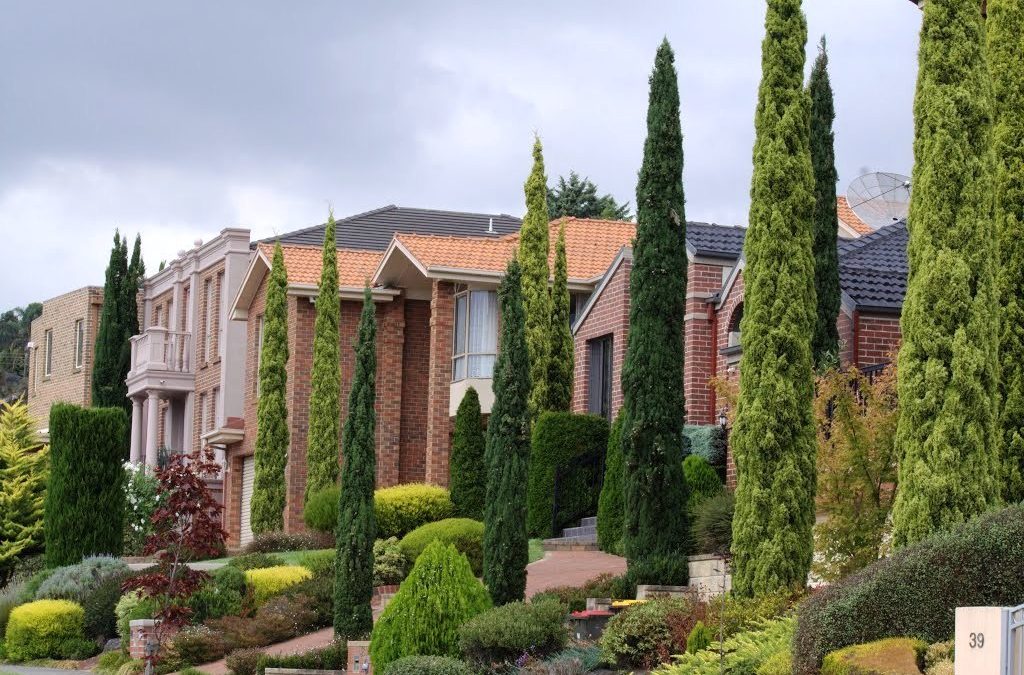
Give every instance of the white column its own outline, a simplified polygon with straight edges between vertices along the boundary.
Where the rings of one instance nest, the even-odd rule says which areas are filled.
[[[147,428],[145,449],[145,462],[148,467],[155,469],[158,463],[158,432],[159,410],[159,398],[157,392],[151,391],[148,396],[147,415]]]
[[[194,413],[195,397],[195,392],[189,392],[186,396],[184,403],[183,416],[183,428],[182,451],[186,455],[190,454],[193,450]]]
[[[142,450],[143,426],[143,410],[141,398],[132,398],[131,440],[130,461],[136,464],[141,463],[143,459]]]

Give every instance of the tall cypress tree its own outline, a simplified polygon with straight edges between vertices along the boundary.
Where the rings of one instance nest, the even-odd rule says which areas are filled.
[[[141,253],[141,237],[138,233],[134,242],[133,251],[127,269],[127,281],[124,286],[123,301],[125,325],[129,337],[138,335],[140,331],[138,308],[138,293],[145,278],[145,266]]]
[[[640,583],[686,583],[688,572],[686,555],[689,538],[686,489],[681,467],[685,451],[683,429],[685,421],[683,327],[687,279],[686,227],[682,178],[683,155],[679,97],[673,50],[666,39],[659,45],[651,77],[644,156],[637,183],[637,228],[630,281],[631,295],[627,349],[622,374],[624,400],[623,419],[624,497],[625,501],[624,546],[633,579]]]
[[[908,281],[901,319],[902,341],[897,368],[900,411],[896,445],[900,449],[899,486],[893,509],[893,536],[896,546],[909,544],[975,516],[999,502],[1004,468],[999,459],[998,395],[999,383],[999,300],[996,281],[998,251],[989,190],[990,90],[983,51],[983,19],[974,0],[930,0],[925,4],[919,51],[919,68],[914,108],[915,124],[913,183],[909,212]]]
[[[501,333],[493,380],[494,399],[487,430],[485,461],[487,467],[483,577],[495,606],[522,600],[525,593],[528,541],[526,528],[528,463],[530,450],[530,415],[528,402],[531,389],[522,293],[522,273],[518,261],[511,260],[498,290],[501,315]]]
[[[1024,71],[1024,4],[1017,0],[989,0],[986,31],[988,71],[992,82],[994,125],[992,139],[994,173],[990,184],[994,195],[995,221],[999,239],[1001,263],[998,279],[1002,317],[1000,340],[1000,356],[1002,363],[1000,432],[1007,473],[1003,497],[1008,502],[1024,501],[1024,333],[1020,330],[1024,323],[1024,81],[1019,74]]]
[[[532,386],[529,400],[531,414],[534,418],[544,409],[547,399],[547,386],[550,330],[552,309],[549,288],[549,221],[547,207],[547,190],[541,141],[537,136],[533,148],[533,167],[524,187],[527,210],[521,225],[518,259],[522,269],[522,301],[525,314],[525,335],[529,358],[529,369]]]
[[[340,405],[339,316],[340,312],[334,215],[331,211],[325,230],[322,257],[322,268],[317,297],[309,410],[309,438],[307,456],[307,477],[305,500],[317,492],[335,486],[338,477],[339,431]]]
[[[815,183],[814,234],[815,285],[817,293],[817,312],[812,344],[812,350],[815,366],[819,368],[838,362],[839,342],[837,322],[841,294],[838,269],[836,180],[833,122],[835,117],[833,95],[828,72],[828,59],[825,36],[822,36],[817,57],[811,73],[808,87],[811,99],[810,148]]]
[[[455,419],[450,458],[450,494],[457,516],[479,520],[483,516],[486,492],[486,470],[484,458],[486,443],[478,392],[471,386],[466,392],[458,408]]]
[[[742,596],[805,585],[813,554],[816,435],[812,408],[814,391],[811,344],[816,312],[813,244],[814,180],[809,143],[810,99],[802,84],[807,27],[800,0],[767,0],[766,35],[762,43],[762,73],[756,113],[750,215],[745,244],[745,297],[741,331],[740,393],[731,441],[738,473],[732,549],[734,556],[733,588]]]
[[[97,407],[127,407],[126,372],[122,374],[124,348],[128,338],[124,313],[124,289],[127,283],[128,271],[127,244],[116,230],[106,273],[103,302],[95,345],[92,379],[92,406]]]
[[[373,589],[373,544],[376,537],[374,494],[376,465],[375,446],[376,417],[375,413],[376,385],[376,324],[374,303],[369,287],[364,290],[364,302],[359,325],[353,379],[349,397],[348,413],[343,430],[343,444],[345,459],[342,471],[338,521],[336,533],[337,549],[334,612],[335,636],[352,639],[368,634],[373,628],[371,604]]]
[[[574,346],[570,323],[570,296],[568,288],[568,279],[565,234],[565,227],[563,222],[560,227],[556,247],[554,277],[551,291],[550,346],[547,377],[547,403],[545,409],[552,411],[569,411],[572,397],[574,362]]]
[[[289,356],[287,316],[287,273],[280,243],[275,245],[267,292],[263,324],[263,338],[259,364],[259,394],[257,406],[257,427],[254,453],[255,471],[253,492],[251,502],[251,526],[254,533],[283,531],[286,486],[285,471],[289,441],[287,398],[287,364]]]

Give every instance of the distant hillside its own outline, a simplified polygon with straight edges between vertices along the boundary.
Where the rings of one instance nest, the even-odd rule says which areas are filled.
[[[19,307],[9,310],[0,315],[0,400],[14,400],[26,392],[26,383],[24,379],[26,372],[26,353],[25,348],[30,338],[30,323],[42,313],[42,303],[32,303],[23,308]]]

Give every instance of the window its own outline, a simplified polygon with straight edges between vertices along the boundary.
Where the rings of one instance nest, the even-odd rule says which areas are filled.
[[[455,299],[455,320],[453,346],[453,382],[469,378],[492,378],[497,347],[498,317],[497,294],[492,291],[470,291],[459,293]]]
[[[52,355],[53,341],[52,330],[45,330],[44,347],[44,377],[50,377],[52,373]]]
[[[613,345],[612,336],[608,335],[588,342],[589,364],[588,412],[611,419],[612,371]]]
[[[200,419],[200,435],[205,434],[209,427],[209,417],[208,412],[207,397],[206,393],[202,393],[199,397]]]
[[[214,304],[213,321],[215,341],[216,345],[215,349],[217,358],[223,356],[222,346],[224,342],[222,338],[222,331],[220,312],[221,314],[221,298],[223,286],[224,272],[217,272],[214,290]]]
[[[220,387],[216,387],[212,390],[210,404],[210,414],[209,427],[206,431],[211,431],[217,427],[218,401],[220,394]]]
[[[74,368],[79,369],[83,368],[84,354],[84,321],[80,319],[75,321],[75,340],[74,363]]]
[[[204,283],[205,310],[204,323],[204,361],[208,362],[212,359],[213,353],[213,336],[214,324],[213,320],[214,312],[214,286],[213,279],[206,279]]]
[[[577,318],[586,305],[590,297],[590,295],[586,293],[571,293],[570,296],[569,321],[570,326],[573,326],[576,322]]]

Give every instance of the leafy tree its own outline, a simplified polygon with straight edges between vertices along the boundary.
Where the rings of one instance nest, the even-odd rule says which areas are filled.
[[[624,516],[623,477],[624,463],[622,451],[622,423],[623,417],[620,410],[611,427],[605,462],[605,473],[599,498],[597,524],[598,545],[602,551],[618,555],[621,554]]]
[[[251,525],[254,533],[282,531],[285,503],[285,471],[289,441],[287,398],[287,364],[289,356],[287,316],[287,276],[282,249],[278,242],[274,249],[265,307],[263,340],[259,363],[259,377],[260,393],[257,404],[257,428],[254,454],[255,468],[254,485],[251,503]]]
[[[375,443],[376,417],[374,408],[376,397],[376,329],[375,306],[369,287],[364,289],[364,302],[359,324],[354,372],[343,436],[345,458],[342,474],[338,522],[336,533],[337,547],[334,613],[335,636],[352,639],[369,633],[373,627],[371,604],[373,589],[373,546],[377,532],[374,505],[374,493],[376,469]]]
[[[913,186],[909,210],[908,281],[901,319],[902,342],[898,360],[900,413],[897,435],[900,486],[893,508],[893,542],[900,547],[969,519],[999,503],[1004,473],[999,457],[998,397],[999,393],[999,302],[996,278],[998,254],[989,190],[990,95],[983,49],[983,20],[976,4],[965,0],[930,0],[925,5],[920,44],[915,116]]]
[[[682,181],[683,155],[679,97],[673,50],[666,39],[658,49],[650,82],[647,134],[637,188],[637,233],[633,248],[634,260],[630,278],[631,300],[627,349],[622,374],[624,400],[622,437],[624,464],[624,548],[634,580],[640,583],[685,584],[688,572],[686,558],[690,522],[686,511],[687,491],[683,475],[685,403],[683,385],[683,319],[687,280],[687,260],[683,185]]]
[[[816,575],[830,581],[840,579],[878,559],[886,521],[891,510],[896,478],[896,453],[895,436],[898,413],[895,370],[890,367],[871,380],[854,368],[844,371],[830,370],[818,377],[814,407],[818,432],[818,459],[817,512],[828,517],[815,527],[816,548],[820,555],[814,567]]]
[[[570,323],[570,294],[568,288],[568,279],[564,222],[560,227],[556,247],[554,277],[551,293],[552,307],[550,322],[550,342],[547,379],[547,402],[545,409],[551,411],[569,411],[572,397],[574,362],[574,345]]]
[[[841,295],[838,269],[836,180],[833,123],[835,116],[832,91],[828,71],[828,58],[824,35],[819,46],[819,52],[810,75],[809,90],[811,102],[810,148],[815,184],[814,225],[814,247],[815,287],[817,291],[817,312],[812,344],[812,351],[815,364],[819,369],[838,361],[839,341],[837,322]]]
[[[528,401],[530,390],[530,375],[525,334],[521,286],[522,274],[518,261],[511,260],[498,290],[501,315],[501,333],[493,380],[494,400],[488,424],[485,455],[487,469],[484,548],[484,581],[495,604],[500,605],[524,599],[528,558],[528,542],[526,526],[527,510],[528,464],[530,449],[530,417]]]
[[[518,260],[522,270],[522,303],[525,314],[525,337],[529,359],[528,366],[532,387],[529,400],[531,416],[535,418],[543,410],[547,400],[547,385],[552,305],[549,290],[549,221],[545,196],[546,182],[541,142],[538,136],[533,145],[533,167],[525,185],[527,211],[521,224]]]
[[[733,589],[745,597],[805,584],[812,559],[816,453],[813,408],[814,387],[811,343],[816,311],[813,245],[814,178],[809,143],[810,98],[803,87],[803,64],[807,30],[800,0],[768,0],[765,38],[762,44],[762,77],[755,120],[756,133],[749,227],[744,248],[746,257],[744,314],[741,322],[742,348],[738,410],[731,441],[738,473],[732,547],[734,558]]]
[[[1024,5],[1014,0],[989,0],[986,30],[988,68],[992,85],[994,126],[991,141],[994,154],[994,173],[991,185],[995,208],[995,221],[999,239],[1001,262],[998,279],[1002,315],[1000,350],[1002,365],[1000,430],[1007,471],[1003,497],[1009,502],[1024,501],[1024,333],[1019,329],[1024,323],[1024,83],[1020,76],[1024,66]]]
[[[107,269],[99,325],[96,339],[92,378],[92,405],[96,407],[127,407],[125,375],[121,373],[124,346],[130,338],[124,312],[124,291],[128,276],[127,244],[116,230]]]
[[[322,268],[317,297],[309,409],[309,439],[307,455],[307,479],[305,493],[305,503],[315,493],[335,485],[338,477],[340,399],[339,320],[340,311],[334,215],[331,211],[326,225],[322,255]]]
[[[26,346],[30,339],[30,326],[32,321],[42,313],[42,303],[30,303],[23,308],[19,307],[3,312],[0,316],[0,399],[12,401],[26,392],[26,378],[27,373]]]
[[[479,397],[475,389],[471,387],[465,393],[456,413],[451,451],[450,468],[450,494],[457,516],[479,520],[483,517],[486,491],[486,471],[484,456],[486,444]]]
[[[34,422],[28,413],[27,405],[22,402],[8,404],[0,402],[0,587],[4,584],[18,558],[36,553],[42,549],[44,541],[43,525],[45,489],[48,476],[49,447],[41,447],[36,438]]]
[[[577,172],[570,171],[569,177],[559,176],[556,188],[547,190],[547,201],[550,218],[566,216],[581,218],[596,218],[614,220],[632,220],[628,202],[619,205],[611,194],[606,194],[598,197],[596,185],[586,177],[581,178]]]

